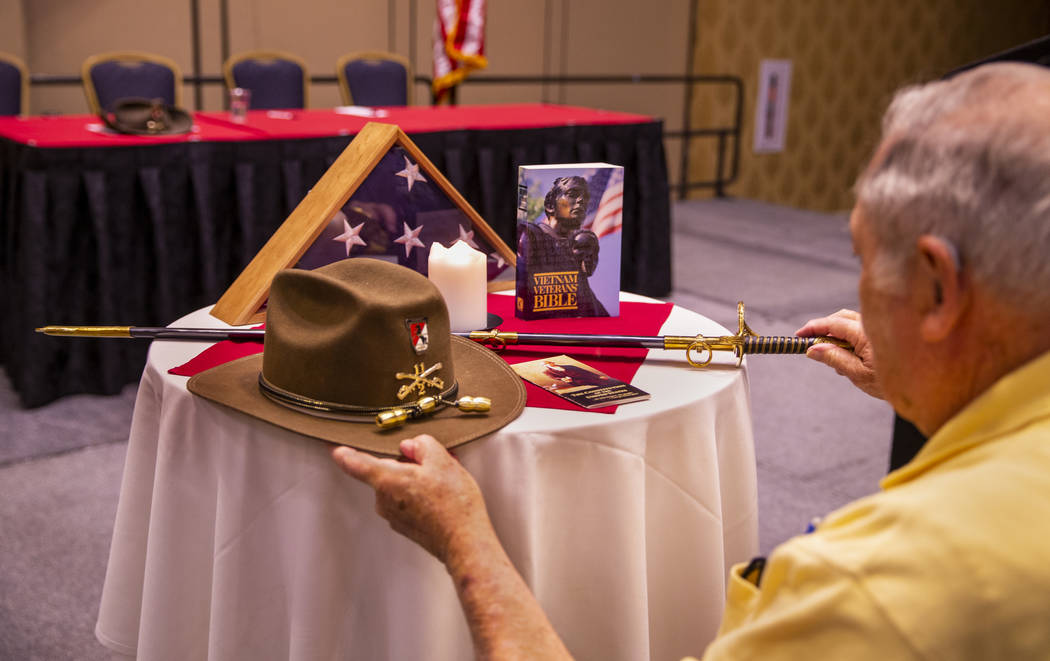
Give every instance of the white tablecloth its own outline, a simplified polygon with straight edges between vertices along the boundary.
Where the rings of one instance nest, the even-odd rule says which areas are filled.
[[[459,660],[472,658],[472,641],[444,566],[393,531],[375,514],[372,490],[344,475],[329,458],[330,445],[267,424],[189,394],[185,378],[166,373],[208,346],[197,342],[154,342],[138,393],[96,634],[112,650],[144,659],[276,659]],[[725,353],[708,370],[689,369],[681,352],[652,351],[632,383],[652,394],[651,400],[622,406],[615,414],[529,408],[510,426],[456,450],[481,487],[498,535],[560,635],[577,659],[672,660],[702,652],[720,622],[728,565],[749,559],[757,547],[757,497],[746,370]],[[726,334],[724,327],[677,306],[663,327],[662,334]],[[176,322],[180,326],[223,326],[203,309]]]

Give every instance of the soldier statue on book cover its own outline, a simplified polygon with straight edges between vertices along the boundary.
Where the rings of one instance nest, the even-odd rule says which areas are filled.
[[[519,223],[518,264],[519,276],[522,271],[531,274],[558,273],[576,273],[576,313],[580,316],[610,316],[590,287],[587,278],[593,274],[598,264],[599,243],[595,232],[580,228],[587,214],[590,196],[587,180],[579,175],[556,178],[544,199],[544,219],[534,223],[527,222]]]

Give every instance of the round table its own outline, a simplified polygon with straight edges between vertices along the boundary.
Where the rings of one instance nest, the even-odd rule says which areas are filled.
[[[189,394],[185,378],[166,372],[208,347],[204,342],[153,342],[138,392],[96,634],[109,649],[143,659],[280,659],[459,660],[473,657],[471,640],[450,579],[440,563],[397,533],[375,514],[373,491],[343,474],[330,459],[330,445],[277,427]],[[631,383],[652,394],[651,400],[621,406],[614,414],[530,408],[508,427],[457,449],[457,457],[478,481],[500,540],[571,652],[579,659],[676,659],[701,652],[714,635],[721,617],[728,566],[749,559],[757,550],[757,496],[746,366],[738,368],[732,355],[720,354],[706,370],[690,369],[682,352],[651,351]],[[660,333],[726,335],[724,327],[676,305]],[[226,327],[203,309],[176,321],[175,326]],[[624,300],[647,300],[624,293]]]

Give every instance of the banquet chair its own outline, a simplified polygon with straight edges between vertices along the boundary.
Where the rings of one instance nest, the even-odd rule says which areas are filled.
[[[12,55],[0,52],[0,116],[24,115],[28,112],[29,76],[23,61]]]
[[[182,74],[177,64],[171,59],[158,55],[142,52],[125,51],[105,53],[91,56],[83,62],[81,74],[84,89],[91,112],[98,115],[103,110],[111,110],[114,102],[124,97],[158,98],[170,105],[179,106],[181,100]]]
[[[237,54],[227,59],[223,68],[227,89],[242,88],[251,90],[250,107],[254,109],[268,109],[305,108],[308,104],[308,90],[309,76],[305,61],[295,55],[279,51],[256,50]]]
[[[412,101],[412,81],[411,68],[407,59],[397,54],[378,51],[354,52],[343,56],[337,62],[337,74],[343,103],[347,105],[378,106],[401,106],[410,105]]]

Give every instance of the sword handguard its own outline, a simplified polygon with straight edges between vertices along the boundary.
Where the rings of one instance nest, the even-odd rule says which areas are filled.
[[[664,349],[685,349],[687,362],[692,366],[699,368],[705,367],[711,363],[714,351],[732,351],[737,358],[737,367],[741,365],[744,355],[749,354],[803,354],[814,344],[829,343],[848,349],[853,349],[849,342],[826,336],[810,337],[806,338],[791,336],[760,336],[749,327],[744,318],[744,304],[741,300],[738,304],[738,333],[731,336],[706,337],[700,334],[694,337],[684,336],[664,336]],[[694,352],[704,357],[694,359]]]

